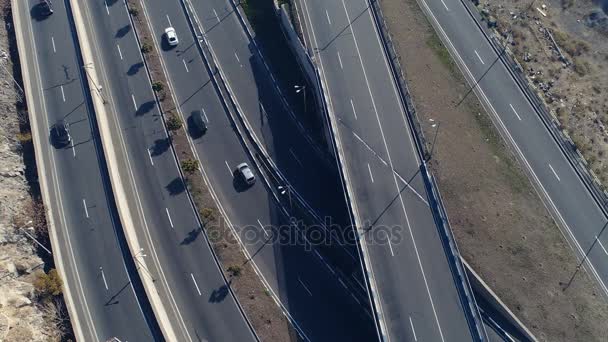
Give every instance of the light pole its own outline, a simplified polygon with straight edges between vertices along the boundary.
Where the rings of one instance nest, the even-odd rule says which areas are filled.
[[[22,227],[18,227],[18,229],[28,236],[30,238],[39,246],[45,250],[50,255],[52,255],[52,252],[47,248],[33,236],[29,233]],[[33,222],[31,220],[27,222],[26,221],[25,225],[29,225]]]
[[[283,186],[278,186],[278,190],[279,190],[281,195],[284,195],[286,192],[288,195],[289,202],[291,210],[293,207],[292,205],[291,190],[292,192],[291,187],[290,185],[287,185]]]
[[[93,63],[89,63],[84,65],[81,67],[85,70],[86,76],[87,74],[88,79],[90,79],[94,86],[99,96],[102,100],[103,104],[106,104],[107,102],[101,93],[102,87],[98,85],[95,81],[90,75],[88,71],[88,69],[92,69],[94,68]]]
[[[294,89],[296,89],[296,91],[294,92],[298,93],[303,92],[304,100],[304,104],[305,114],[307,114],[307,100],[306,91],[306,87],[305,85],[299,86],[301,85],[294,85]]]
[[[139,252],[133,256],[134,261],[143,269],[145,270],[145,271],[152,280],[154,283],[155,281],[155,279],[147,269],[144,264],[140,261],[138,257],[145,257],[148,255],[144,254],[144,249],[142,248],[140,248]]]

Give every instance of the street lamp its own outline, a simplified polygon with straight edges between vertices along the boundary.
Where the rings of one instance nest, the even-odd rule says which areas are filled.
[[[145,271],[152,280],[154,283],[155,281],[155,279],[147,269],[144,264],[140,261],[138,257],[145,257],[148,255],[144,254],[144,249],[142,248],[140,248],[139,252],[133,256],[134,261]]]
[[[47,248],[33,236],[29,233],[22,227],[18,227],[18,229],[28,236],[30,238],[39,246],[45,250],[50,255],[52,255],[52,252]],[[31,220],[27,222],[26,221],[25,225],[29,225],[33,222]]]
[[[98,85],[95,81],[90,75],[88,71],[88,69],[93,69],[94,67],[93,63],[89,63],[82,66],[83,70],[84,69],[88,79],[90,79],[94,86],[99,96],[102,100],[103,104],[106,104],[107,102],[101,93],[102,87]]]
[[[292,203],[291,192],[292,190],[290,185],[287,185],[283,186],[278,186],[278,190],[279,190],[281,195],[285,195],[286,192],[288,195],[288,196],[290,207],[291,210],[293,208]]]
[[[299,86],[301,85],[294,85],[294,89],[296,89],[296,94],[302,92],[303,92],[304,100],[304,104],[305,114],[307,114],[307,100],[306,91],[306,87],[305,85]]]

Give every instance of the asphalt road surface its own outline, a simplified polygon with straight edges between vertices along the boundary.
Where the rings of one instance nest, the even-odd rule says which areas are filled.
[[[376,291],[377,306],[383,324],[382,331],[386,340],[401,341],[464,341],[472,339],[472,328],[469,324],[448,261],[439,232],[428,204],[428,197],[419,170],[421,164],[385,57],[366,0],[351,1],[339,0],[325,1],[311,0],[297,2],[303,21],[306,43],[319,68],[330,112],[337,127],[336,138],[352,200],[354,214],[360,233],[365,235],[367,265]]]
[[[558,224],[564,231],[572,246],[581,256],[589,251],[587,267],[598,281],[604,293],[608,295],[606,284],[608,280],[608,233],[595,240],[608,220],[563,153],[535,110],[521,91],[501,60],[495,63],[497,55],[460,0],[420,0],[422,7],[442,38],[448,42],[447,46],[456,57],[457,62],[469,81],[480,80],[477,86],[477,94],[491,114],[498,118],[499,127],[524,163],[543,198]]]
[[[140,341],[163,340],[146,298],[129,252],[125,245],[108,178],[102,149],[99,143],[94,113],[92,109],[76,46],[77,38],[63,2],[57,2],[54,7],[55,13],[48,17],[41,16],[36,5],[38,1],[31,0],[13,8],[14,16],[20,15],[28,26],[15,28],[24,32],[27,53],[21,52],[31,60],[25,67],[29,68],[33,80],[32,87],[36,98],[28,98],[29,105],[38,116],[38,127],[32,127],[33,133],[42,135],[43,147],[42,155],[37,156],[38,163],[52,166],[47,174],[39,176],[48,178],[54,203],[45,203],[51,211],[60,241],[60,246],[53,246],[64,258],[57,263],[63,263],[67,278],[63,280],[71,289],[70,293],[64,293],[73,301],[85,340],[104,341],[113,337],[123,340]],[[69,124],[72,142],[69,146],[55,148],[49,138],[49,129],[59,120],[63,120]]]
[[[145,259],[150,267],[144,270],[152,277],[179,340],[186,341],[210,340],[215,341],[250,341],[256,338],[238,306],[220,270],[188,198],[172,151],[169,147],[167,136],[143,63],[139,46],[135,38],[125,3],[121,1],[99,1],[89,0],[84,2],[87,20],[94,28],[93,52],[97,59],[96,67],[101,70],[103,89],[109,105],[109,119],[113,126],[114,140],[125,163],[121,171],[124,180],[129,180],[127,187],[128,200],[138,208],[137,227],[143,250],[137,257]]]
[[[246,148],[238,137],[232,122],[211,82],[182,8],[177,1],[145,0],[145,4],[157,42],[161,47],[164,62],[181,111],[188,126],[194,146],[202,167],[227,217],[240,236],[260,273],[284,307],[294,319],[305,339],[316,341],[341,339],[356,340],[368,340],[374,336],[373,323],[356,298],[351,295],[333,269],[312,249],[304,244],[302,238],[281,240],[277,237],[288,232],[295,233],[284,213],[287,199],[283,198],[281,204],[274,196],[273,189],[266,187],[260,178],[262,174],[254,168],[258,178],[256,184],[249,188],[244,188],[234,181],[233,173],[237,164],[245,162],[254,167],[254,162],[246,152]],[[203,112],[208,124],[208,131],[202,135],[192,130],[192,113],[198,110]],[[175,28],[180,41],[178,46],[173,48],[168,47],[161,36],[168,25]],[[227,34],[225,40],[233,40]]]

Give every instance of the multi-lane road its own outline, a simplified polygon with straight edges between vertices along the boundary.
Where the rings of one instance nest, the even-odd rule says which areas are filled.
[[[422,162],[415,148],[414,141],[366,1],[347,1],[343,0],[321,1],[297,1],[303,20],[306,44],[318,67],[323,85],[345,178],[357,227],[360,233],[365,236],[363,248],[383,338],[387,340],[404,340],[463,341],[473,339],[476,327],[470,324],[467,311],[459,294],[439,230],[435,223],[420,170]]]
[[[110,138],[117,148],[117,157],[123,167],[119,171],[124,184],[135,223],[137,237],[143,249],[138,257],[145,266],[141,272],[153,278],[154,289],[148,293],[157,293],[178,341],[217,340],[230,340],[249,341],[257,339],[224,278],[184,188],[176,161],[169,144],[167,134],[144,66],[140,48],[133,31],[126,5],[123,1],[104,2],[91,0],[80,3],[83,20],[89,24],[89,47],[94,57],[94,66],[101,77],[100,84],[107,102],[106,114],[112,130]]]
[[[502,61],[495,62],[499,52],[494,49],[473,18],[461,0],[419,0],[420,5],[454,57],[466,78],[472,84],[479,80],[475,92],[494,119],[506,140],[513,148],[515,153],[522,161],[538,191],[558,224],[579,256],[583,256],[592,245],[586,264],[592,275],[596,277],[603,292],[608,296],[608,233],[595,240],[607,221],[606,215],[587,188],[534,108],[522,92]]]
[[[163,340],[122,235],[122,226],[117,214],[105,167],[104,152],[100,146],[94,113],[83,76],[84,70],[80,61],[76,36],[70,21],[69,12],[61,1],[56,3],[54,16],[41,17],[34,6],[39,2],[31,0],[26,2],[13,1],[13,13],[19,34],[19,49],[23,66],[29,69],[24,75],[28,105],[31,113],[32,130],[41,144],[36,150],[39,170],[47,170],[40,174],[43,193],[48,190],[49,198],[44,198],[57,242],[53,245],[57,263],[63,271],[66,295],[77,337],[92,341],[104,341],[114,337],[124,340],[139,341]],[[68,147],[55,148],[49,138],[49,130],[59,119],[69,123],[72,141]]]
[[[187,124],[191,124],[191,116],[194,111],[201,111],[207,120],[208,130],[204,135],[191,135],[191,142],[204,173],[226,217],[240,237],[264,281],[292,319],[305,340],[366,339],[373,334],[373,324],[356,297],[351,296],[331,266],[327,264],[311,246],[298,241],[279,240],[274,237],[289,231],[298,232],[289,225],[287,199],[276,196],[278,190],[270,187],[260,178],[265,174],[255,168],[256,162],[247,151],[250,147],[240,139],[236,132],[234,117],[223,104],[218,91],[214,86],[199,50],[186,16],[185,8],[159,0],[145,0],[143,4],[163,62],[180,113]],[[245,161],[255,169],[259,181],[247,190],[235,186],[233,173],[236,165]],[[225,18],[219,24],[213,15],[213,30],[219,39],[220,33],[224,42],[235,40],[242,32],[223,29],[234,19]],[[165,28],[170,26],[175,28],[180,41],[178,47],[170,48],[164,44],[162,36]],[[242,58],[242,65],[237,63],[236,68],[249,68],[250,52],[237,51],[229,55],[236,61]],[[216,4],[217,10],[201,10],[201,1],[195,7],[199,13],[225,13],[229,3]],[[257,91],[257,85],[253,84],[253,91]],[[231,67],[225,69],[230,72],[235,70]]]

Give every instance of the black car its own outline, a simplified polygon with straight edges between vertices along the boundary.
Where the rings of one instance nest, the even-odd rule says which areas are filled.
[[[51,0],[40,0],[39,4],[40,14],[44,15],[45,16],[49,16],[54,13],[53,9],[53,6]]]
[[[192,123],[193,121],[195,128],[200,132],[198,133],[204,134],[207,130],[207,123],[204,114],[199,110],[192,112]]]
[[[57,147],[64,147],[71,142],[71,138],[69,130],[69,124],[61,120],[51,127],[51,137],[53,144]]]

